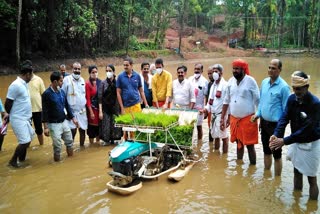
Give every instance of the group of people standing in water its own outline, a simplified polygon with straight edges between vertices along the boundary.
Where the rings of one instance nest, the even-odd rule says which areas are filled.
[[[115,68],[112,64],[105,66],[106,78],[102,80],[98,78],[98,68],[94,65],[88,67],[89,79],[85,81],[81,75],[82,69],[81,64],[77,62],[73,63],[71,74],[67,73],[65,64],[60,66],[60,71],[54,71],[50,76],[51,85],[46,90],[41,79],[33,73],[32,61],[28,60],[22,63],[19,76],[9,87],[4,107],[0,104],[0,109],[5,120],[9,118],[13,130],[18,140],[18,145],[9,163],[10,167],[19,167],[19,162],[25,161],[27,150],[35,133],[38,137],[39,143],[43,144],[43,135],[50,136],[52,140],[54,161],[60,161],[61,157],[62,143],[66,145],[67,156],[73,156],[73,144],[75,136],[78,130],[80,146],[84,146],[86,131],[89,138],[89,143],[107,145],[114,144],[116,140],[130,137],[119,128],[115,127],[115,117],[120,114],[140,112],[142,108],[154,107],[166,109],[170,108],[195,109],[199,111],[196,127],[198,139],[200,143],[203,136],[202,124],[204,119],[208,117],[209,133],[209,141],[214,143],[214,149],[219,150],[222,139],[222,153],[227,153],[229,140],[237,144],[237,158],[242,160],[244,153],[244,148],[247,148],[250,164],[256,165],[256,154],[254,145],[258,144],[259,126],[263,148],[265,169],[270,170],[274,158],[274,174],[280,177],[282,169],[282,146],[289,145],[287,157],[292,161],[294,168],[294,189],[302,190],[302,175],[307,175],[310,188],[310,199],[317,199],[319,192],[316,177],[320,160],[320,103],[318,98],[309,92],[310,76],[302,71],[295,71],[291,76],[292,94],[288,84],[280,76],[282,69],[282,62],[278,59],[272,59],[267,69],[268,77],[262,81],[260,89],[255,79],[251,76],[248,63],[241,59],[233,60],[232,65],[232,77],[227,81],[223,78],[224,68],[220,63],[208,67],[208,81],[203,74],[203,66],[200,62],[194,65],[192,77],[187,78],[187,67],[182,65],[177,68],[177,79],[172,79],[172,74],[164,69],[163,59],[156,59],[154,64],[143,62],[141,66],[141,72],[134,71],[132,58],[125,58],[123,62],[124,70],[117,77]],[[285,128],[290,121],[291,134],[285,137]],[[34,121],[35,131],[30,124]],[[230,137],[226,130],[230,128]]]

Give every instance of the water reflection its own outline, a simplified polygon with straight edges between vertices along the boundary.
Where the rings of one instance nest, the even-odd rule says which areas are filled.
[[[283,169],[281,177],[274,177],[273,171],[264,171],[262,145],[256,145],[257,159],[257,166],[250,166],[246,151],[243,161],[236,160],[236,145],[229,143],[229,154],[221,154],[221,151],[213,151],[213,145],[208,143],[208,131],[206,126],[203,142],[196,145],[197,153],[202,159],[180,183],[169,182],[165,176],[155,180],[143,182],[143,188],[134,194],[126,197],[116,195],[108,192],[106,184],[111,178],[107,174],[107,155],[112,147],[88,147],[84,150],[79,148],[79,143],[75,142],[75,155],[71,158],[66,158],[66,154],[62,153],[63,161],[55,164],[52,159],[52,148],[50,138],[45,138],[44,146],[39,146],[37,140],[33,140],[26,162],[25,168],[18,170],[6,167],[16,145],[16,140],[11,129],[5,139],[2,152],[0,152],[0,213],[55,213],[59,212],[68,213],[258,213],[318,213],[319,202],[308,200],[308,191],[309,187],[306,177],[304,181],[304,187],[302,192],[293,191],[293,168],[291,162],[285,160],[286,147],[283,152]],[[320,96],[319,82],[320,76],[318,69],[320,65],[320,61],[313,58],[296,58],[283,58],[283,70],[281,74],[286,81],[290,82],[290,75],[295,70],[303,70],[311,75],[310,91]],[[253,58],[247,58],[252,74],[260,85],[262,79],[266,77],[269,58]],[[231,75],[231,63],[234,58],[217,58],[202,61],[206,70],[209,65],[219,63],[225,67],[224,75],[227,80]],[[178,65],[184,64],[188,66],[188,76],[192,75],[194,63],[200,60],[186,61],[165,62],[165,68],[170,71],[176,79],[175,72]],[[0,96],[4,101],[8,85],[17,77],[13,76],[1,76]],[[46,86],[49,86],[49,73],[42,72],[37,74],[44,79]],[[105,77],[104,68],[99,68],[100,79]],[[83,73],[84,78],[88,79],[88,73],[85,67]],[[116,68],[117,74],[122,70],[122,66]],[[135,65],[135,69],[139,70],[140,65]]]

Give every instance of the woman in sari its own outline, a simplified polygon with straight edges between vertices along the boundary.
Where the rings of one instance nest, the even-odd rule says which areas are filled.
[[[105,143],[104,145],[114,144],[114,140],[118,140],[121,139],[122,133],[121,128],[114,127],[115,120],[115,116],[120,115],[120,109],[117,98],[116,89],[115,69],[113,65],[108,65],[106,68],[106,73],[107,77],[104,81],[103,80],[99,89],[99,117],[102,121],[100,127],[100,137]]]

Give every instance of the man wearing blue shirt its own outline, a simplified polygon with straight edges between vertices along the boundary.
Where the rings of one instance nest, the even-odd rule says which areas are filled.
[[[142,99],[145,106],[148,107],[148,104],[146,100],[142,86],[142,82],[141,78],[139,74],[133,70],[133,62],[131,58],[127,58],[125,59],[124,60],[124,71],[121,73],[119,75],[116,82],[117,93],[117,97],[121,110],[121,114],[137,112],[141,112],[140,100]]]
[[[42,120],[44,127],[44,133],[47,137],[51,135],[54,155],[54,161],[60,161],[61,145],[63,140],[66,146],[67,153],[68,157],[73,155],[73,142],[72,133],[70,128],[66,119],[71,119],[76,126],[78,125],[78,122],[74,116],[68,103],[65,92],[61,88],[63,81],[63,76],[60,72],[56,71],[50,75],[51,84],[50,87],[46,89],[42,96]],[[67,117],[65,116],[67,112]]]
[[[289,87],[287,83],[280,77],[280,73],[282,68],[282,62],[278,59],[272,59],[269,65],[268,69],[268,73],[269,77],[264,79],[262,82],[260,90],[260,100],[257,112],[252,118],[253,122],[258,118],[260,118],[261,135],[261,140],[263,145],[264,157],[264,164],[266,170],[270,170],[272,162],[272,154],[275,160],[274,167],[275,175],[280,177],[282,169],[282,158],[281,160],[282,153],[281,149],[272,152],[269,147],[269,141],[270,137],[273,133],[279,119],[284,111],[287,100],[291,92]]]
[[[270,143],[269,145],[271,150],[278,150],[284,145],[289,145],[287,157],[292,163],[294,167],[294,190],[302,190],[303,184],[303,180],[302,175],[306,175],[310,186],[309,189],[309,195],[311,200],[317,200],[319,192],[317,184],[317,174],[320,161],[320,103],[319,99],[308,91],[310,77],[300,70],[293,73],[291,77],[294,94],[290,95],[287,102],[285,110],[278,122],[277,126],[273,134],[270,138]],[[290,120],[291,134],[284,138],[285,129]]]
[[[117,97],[121,110],[121,114],[126,114],[130,113],[141,112],[141,106],[140,102],[142,98],[145,107],[149,107],[148,103],[147,103],[142,85],[142,80],[139,74],[133,70],[133,62],[131,58],[125,58],[124,61],[124,71],[121,73],[119,75],[116,82],[116,87]],[[128,139],[126,133],[124,133],[124,140]],[[133,138],[133,132],[130,136],[130,138]]]

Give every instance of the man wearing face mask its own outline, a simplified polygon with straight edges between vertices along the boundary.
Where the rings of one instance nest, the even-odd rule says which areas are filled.
[[[222,139],[223,145],[223,150],[222,148],[223,153],[228,153],[228,137],[226,129],[222,130],[220,128],[220,121],[223,120],[225,121],[229,115],[227,113],[223,119],[221,117],[224,97],[226,96],[227,83],[223,77],[223,66],[220,64],[216,64],[211,66],[212,72],[212,78],[214,81],[209,93],[208,100],[207,104],[204,110],[205,115],[207,113],[211,114],[211,125],[209,130],[214,141],[214,149],[219,152],[220,144],[220,139]]]
[[[72,75],[66,76],[63,81],[62,89],[66,94],[68,103],[74,115],[78,122],[78,127],[73,122],[69,121],[69,125],[72,131],[73,140],[77,132],[77,128],[79,128],[80,147],[84,147],[85,137],[85,131],[88,127],[88,123],[86,109],[86,101],[85,82],[81,75],[81,65],[78,61],[73,64],[73,71]]]
[[[238,59],[233,61],[232,65],[233,69],[233,77],[229,79],[225,97],[223,103],[221,118],[225,118],[229,107],[230,115],[230,119],[220,121],[220,129],[223,130],[227,128],[230,123],[230,133],[231,137],[230,141],[237,143],[237,159],[243,160],[244,150],[244,146],[247,147],[250,164],[255,165],[256,163],[256,154],[255,149],[253,145],[258,143],[258,126],[257,121],[251,121],[251,116],[254,115],[259,102],[260,97],[258,85],[253,77],[249,76],[249,70],[248,63],[241,59]]]
[[[156,69],[157,73],[153,76],[152,81],[152,88],[153,106],[159,108],[161,107],[165,109],[169,107],[170,97],[171,99],[172,93],[172,75],[167,71],[163,69],[164,65],[162,59],[158,58],[155,62]]]
[[[185,79],[186,73],[186,67],[184,66],[179,66],[177,69],[177,73],[178,79],[173,80],[173,98],[172,100],[173,104],[173,108],[192,109],[193,109],[195,102],[195,97],[192,85],[191,84],[188,79]]]
[[[275,130],[269,141],[270,141],[269,146],[272,151],[278,150],[285,145],[289,145],[287,153],[287,157],[292,163],[294,167],[294,189],[302,191],[303,186],[303,175],[307,176],[310,187],[309,188],[309,196],[311,200],[317,200],[318,198],[319,191],[317,183],[317,177],[320,160],[320,103],[319,99],[308,91],[310,80],[310,76],[302,71],[295,71],[291,76],[291,83],[294,93],[289,96],[284,112],[278,122]],[[286,126],[290,121],[291,135],[284,137]]]
[[[20,161],[25,161],[28,148],[33,138],[35,133],[31,125],[32,109],[30,97],[28,90],[27,82],[28,84],[33,76],[33,68],[31,60],[26,60],[21,64],[20,74],[15,81],[11,83],[8,89],[7,97],[5,103],[5,109],[9,115],[11,126],[16,137],[18,141],[18,145],[15,150],[14,154],[9,162],[9,166],[17,168],[21,166],[18,163],[18,157]]]
[[[151,73],[151,75],[155,75],[157,71],[156,72],[156,67],[154,63],[152,63],[151,65],[150,63],[150,68],[149,69]]]
[[[206,102],[206,96],[208,93],[208,82],[205,77],[204,78],[202,74],[203,72],[203,66],[201,63],[197,63],[194,67],[194,76],[191,76],[189,79],[193,87],[193,91],[194,91],[196,101],[195,102],[194,109],[201,110],[203,109]],[[198,140],[202,140],[203,133],[202,126],[204,116],[205,115],[200,112],[197,119],[197,124]]]
[[[44,133],[47,137],[51,136],[53,148],[53,157],[56,162],[60,161],[60,157],[62,145],[62,139],[66,147],[67,155],[72,157],[73,153],[73,142],[72,133],[68,123],[67,119],[70,119],[77,127],[78,122],[74,116],[70,107],[67,101],[66,95],[64,91],[60,89],[63,83],[63,75],[58,71],[54,71],[50,76],[51,85],[45,91],[42,95],[42,104],[43,108],[42,115],[42,120],[44,128]],[[65,114],[65,109],[67,114]]]

